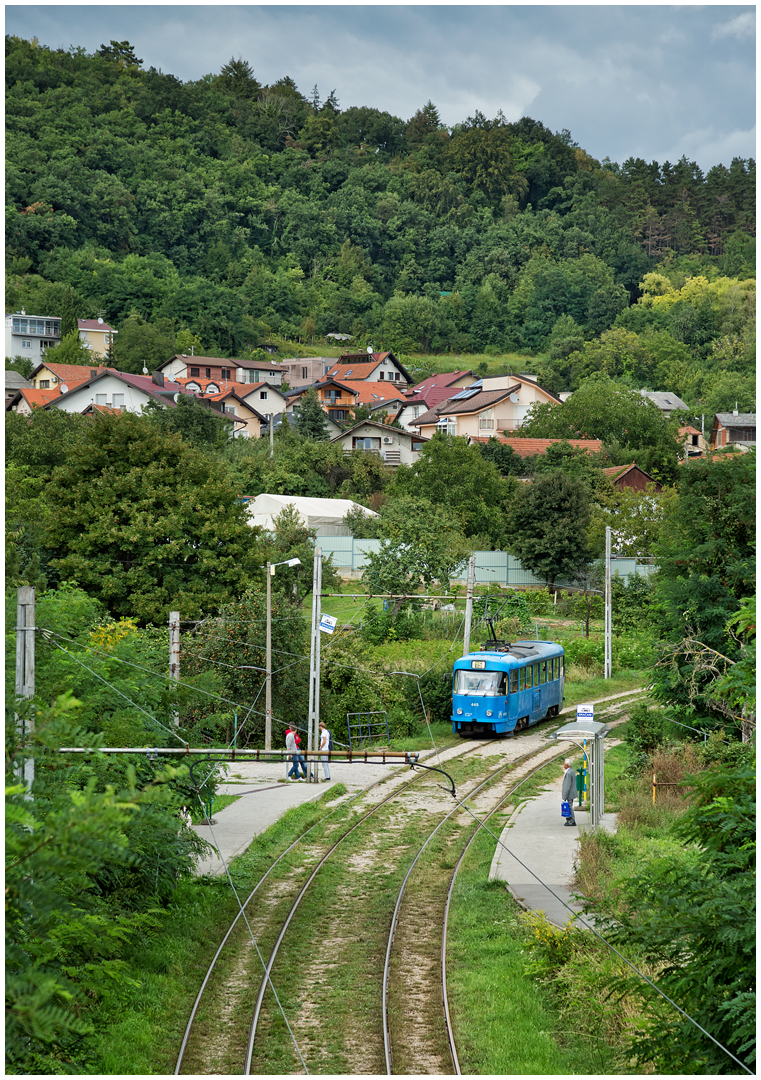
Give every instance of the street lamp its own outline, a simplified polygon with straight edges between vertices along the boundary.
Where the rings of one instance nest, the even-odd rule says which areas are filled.
[[[271,655],[271,578],[274,574],[276,567],[281,566],[293,567],[301,564],[299,557],[273,564],[267,562],[265,567],[267,584],[266,589],[266,692],[265,715],[265,750],[271,750],[272,726],[271,687],[272,664]]]

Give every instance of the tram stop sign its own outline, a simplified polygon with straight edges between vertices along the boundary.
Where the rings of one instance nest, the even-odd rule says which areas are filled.
[[[576,717],[577,721],[594,721],[594,704],[578,704]]]
[[[320,631],[325,632],[329,634],[333,634],[338,621],[337,617],[333,617],[322,613],[319,627]]]

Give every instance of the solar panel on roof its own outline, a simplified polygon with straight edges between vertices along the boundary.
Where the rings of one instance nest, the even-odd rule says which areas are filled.
[[[462,390],[452,397],[451,400],[466,400],[480,392],[481,388],[479,387],[469,387]]]

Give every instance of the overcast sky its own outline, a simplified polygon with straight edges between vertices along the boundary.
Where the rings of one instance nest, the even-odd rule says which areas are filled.
[[[111,40],[129,40],[144,63],[188,81],[218,71],[231,56],[246,58],[263,84],[289,74],[306,95],[316,83],[323,100],[334,88],[342,108],[365,104],[407,119],[430,98],[450,126],[479,109],[491,117],[501,108],[509,121],[528,115],[556,131],[568,128],[576,141],[594,157],[623,162],[628,156],[675,162],[684,154],[705,169],[736,157],[755,157],[755,6],[422,6],[289,6],[217,6],[184,4],[175,6],[103,5],[6,5],[6,33],[38,40],[49,47],[83,46],[89,53]]]

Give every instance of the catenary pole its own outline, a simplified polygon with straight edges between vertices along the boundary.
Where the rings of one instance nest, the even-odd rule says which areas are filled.
[[[318,567],[319,563],[318,549],[316,548],[314,553],[313,568],[312,614],[310,645],[309,696],[307,729],[308,747],[310,751],[314,749],[314,722],[315,682],[315,653],[316,639],[319,634],[320,591],[318,587],[319,581]]]
[[[316,547],[315,552],[317,559],[317,597],[315,652],[315,678],[314,701],[314,743],[313,747],[315,751],[319,748],[320,736],[319,726],[320,716],[321,649],[320,610],[320,596],[322,585],[322,551],[321,547]],[[311,776],[314,783],[319,782],[318,761],[315,759],[313,772]]]
[[[172,610],[169,614],[169,670],[170,678],[180,681],[180,613]],[[179,716],[176,712],[172,715],[175,726],[179,723]]]
[[[35,588],[30,586],[24,586],[17,589],[17,599],[15,691],[17,698],[32,699],[35,692]],[[30,798],[34,779],[34,759],[30,754],[24,761],[23,771],[19,777],[26,785]],[[20,740],[34,731],[33,715],[31,712],[26,726],[22,717],[16,714],[16,722]]]
[[[606,525],[605,548],[605,626],[604,635],[605,639],[604,662],[604,679],[612,678],[612,642],[611,638],[612,632],[611,605],[611,527]]]
[[[266,564],[266,678],[265,699],[265,749],[271,750],[272,728],[272,710],[271,687],[272,665],[271,632],[271,577],[273,569],[269,561]]]
[[[467,655],[470,650],[470,643],[473,608],[473,598],[475,579],[475,555],[471,555],[469,560],[467,586],[465,625],[463,649],[463,656]]]

